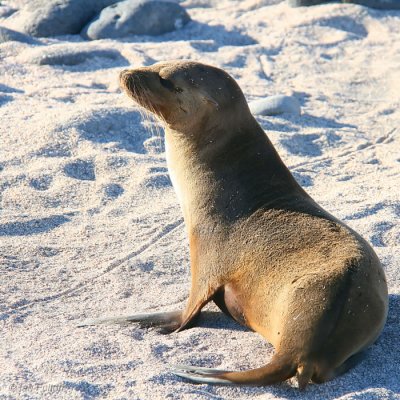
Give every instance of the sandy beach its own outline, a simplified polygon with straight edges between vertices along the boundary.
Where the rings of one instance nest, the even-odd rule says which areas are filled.
[[[40,43],[1,42],[0,48],[0,399],[242,399],[246,400],[295,399],[400,399],[400,77],[400,11],[373,10],[357,5],[329,4],[306,8],[291,8],[284,2],[261,0],[188,0],[182,3],[192,20],[181,29],[159,36],[132,36],[121,39],[85,40],[78,35],[40,38]],[[143,119],[137,106],[119,88],[118,77],[120,70],[170,59],[191,59],[222,67],[238,81],[248,101],[279,94],[296,96],[301,105],[302,115],[258,116],[258,121],[299,183],[322,206],[369,240],[381,260],[388,280],[390,305],[387,323],[379,340],[372,346],[366,359],[348,373],[323,385],[310,384],[305,392],[298,392],[296,380],[264,388],[194,385],[168,372],[174,364],[188,364],[233,370],[259,367],[269,360],[274,349],[260,336],[234,323],[210,303],[202,314],[198,326],[178,334],[160,335],[156,329],[142,329],[136,326],[96,326],[77,329],[77,323],[88,318],[182,308],[186,302],[190,279],[188,246],[182,214],[167,171],[162,127]],[[86,53],[84,61],[74,65],[42,65],[38,60],[79,51]],[[0,19],[0,25],[12,27],[11,17]]]

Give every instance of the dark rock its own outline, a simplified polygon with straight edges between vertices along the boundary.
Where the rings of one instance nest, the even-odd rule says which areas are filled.
[[[39,44],[40,42],[29,36],[19,32],[0,26],[0,43],[2,43],[10,41],[15,41],[30,44]]]
[[[130,35],[158,35],[178,29],[191,20],[185,9],[178,4],[164,1],[136,0],[125,0],[105,8],[98,17],[86,26],[80,34],[84,37],[90,39],[118,38]]]
[[[16,29],[36,37],[46,37],[69,34],[78,34],[86,24],[91,19],[103,8],[115,3],[118,0],[31,0],[27,6],[14,14],[12,17],[12,26]]]

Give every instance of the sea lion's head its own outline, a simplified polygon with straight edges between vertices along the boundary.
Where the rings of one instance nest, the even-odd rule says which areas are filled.
[[[215,67],[192,61],[172,61],[158,63],[151,66],[125,70],[120,73],[120,82],[122,87],[130,97],[134,99],[137,103],[160,118],[168,127],[181,132],[187,132],[200,127],[207,129],[222,117],[226,124],[227,114],[230,120],[239,112],[242,117],[244,112],[250,114],[245,98],[240,88],[233,78],[224,71]]]

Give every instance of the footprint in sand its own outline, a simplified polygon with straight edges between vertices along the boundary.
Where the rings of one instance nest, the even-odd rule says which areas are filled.
[[[51,176],[47,175],[37,178],[31,179],[29,183],[30,186],[35,189],[35,190],[42,191],[48,190],[53,180],[53,178]]]
[[[172,185],[171,181],[169,177],[166,173],[160,173],[158,174],[154,174],[147,177],[145,179],[143,183],[146,188],[164,188]]]
[[[118,345],[114,343],[107,340],[103,340],[96,342],[92,342],[92,344],[87,347],[84,348],[85,351],[93,357],[95,357],[101,359],[106,359],[110,358],[114,355],[118,354],[119,349]]]
[[[141,123],[143,122],[139,112],[120,108],[108,108],[88,112],[75,116],[69,120],[64,122],[58,127],[56,131],[63,131],[74,130],[79,134],[81,138],[101,145],[109,149],[111,148],[122,149],[135,153],[143,154],[147,152],[144,142],[151,137],[151,132]]]
[[[43,246],[45,247],[38,247],[37,252],[38,255],[45,257],[52,257],[58,255],[60,252],[60,250],[52,247]]]
[[[52,144],[43,147],[33,153],[32,152],[32,156],[41,157],[70,157],[71,153],[70,144],[66,143],[58,143],[56,144]]]
[[[375,224],[373,228],[374,232],[370,239],[372,244],[377,247],[385,247],[395,245],[396,239],[396,235],[391,234],[393,229],[396,225],[390,222],[384,221]]]
[[[154,267],[154,262],[150,261],[139,261],[136,265],[132,266],[132,269],[137,270],[139,270],[145,272],[149,272],[153,271]]]
[[[290,153],[294,155],[305,156],[318,156],[322,155],[321,145],[316,142],[321,137],[316,134],[295,134],[287,138],[281,139],[281,143]]]
[[[112,156],[107,159],[107,166],[113,169],[116,168],[120,168],[128,165],[129,164],[129,160],[127,158],[118,156]]]
[[[73,46],[62,44],[58,44],[32,49],[30,48],[24,51],[19,57],[19,61],[23,63],[42,65],[48,65],[56,67],[76,67],[86,63],[86,70],[95,70],[101,68],[113,68],[117,66],[125,66],[130,65],[128,61],[118,50],[105,48],[94,48],[88,49],[82,44],[77,43]],[[88,61],[96,58],[96,63],[87,63]]]
[[[164,344],[160,344],[158,345],[154,345],[151,347],[151,351],[154,356],[158,359],[164,359],[167,354],[172,350],[174,349],[174,348]]]
[[[345,32],[349,34],[349,39],[362,39],[368,36],[368,32],[364,25],[363,25],[358,22],[353,18],[346,16],[334,16],[329,18],[319,20],[317,25],[328,27]]]
[[[168,173],[168,169],[166,167],[162,167],[158,166],[156,167],[152,167],[149,169],[149,173],[152,174],[164,173]]]
[[[84,399],[94,398],[105,395],[107,391],[105,385],[93,384],[88,382],[84,380],[80,381],[72,381],[64,380],[62,384],[64,388],[69,389],[74,391],[74,393],[79,393]]]
[[[142,328],[138,327],[135,327],[131,334],[132,339],[137,340],[135,341],[140,341],[144,340],[145,332]]]
[[[385,204],[381,202],[376,203],[376,204],[368,206],[361,210],[348,215],[343,219],[346,220],[356,220],[370,216],[374,215],[380,211],[385,207]]]
[[[124,193],[124,189],[121,185],[114,183],[110,183],[105,186],[104,189],[105,200],[114,200],[120,196]]]
[[[64,173],[68,176],[75,179],[82,180],[88,180],[93,181],[96,179],[95,172],[95,166],[93,161],[78,160],[73,162],[69,163],[64,166]]]
[[[0,224],[0,236],[27,236],[39,234],[48,232],[70,221],[70,215],[66,214],[67,215],[53,215],[48,217],[37,219],[33,219],[25,221],[17,221]]]

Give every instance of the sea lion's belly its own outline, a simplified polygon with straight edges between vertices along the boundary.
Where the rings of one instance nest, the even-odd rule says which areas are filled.
[[[214,301],[221,310],[225,313],[229,315],[239,323],[250,328],[247,322],[245,314],[245,309],[242,297],[239,291],[230,284],[226,284],[225,286],[218,291],[214,297]]]
[[[273,318],[272,311],[275,301],[274,296],[263,289],[268,289],[265,284],[261,288],[254,282],[250,283],[253,288],[249,290],[248,284],[251,282],[243,282],[227,283],[217,292],[213,299],[219,308],[225,313],[230,316],[240,324],[260,333],[272,343],[273,341],[270,332],[271,322]],[[259,324],[262,319],[263,326],[261,330]]]

